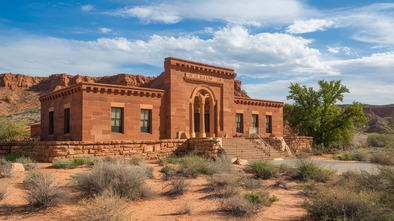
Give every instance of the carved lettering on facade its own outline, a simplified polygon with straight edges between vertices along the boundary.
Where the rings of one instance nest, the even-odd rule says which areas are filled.
[[[224,82],[224,80],[220,78],[212,76],[209,76],[192,73],[185,73],[184,79],[188,82],[203,82],[217,84],[223,84]]]

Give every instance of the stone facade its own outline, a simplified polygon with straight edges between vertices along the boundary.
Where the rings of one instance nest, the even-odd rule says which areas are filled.
[[[249,128],[252,128],[252,115],[256,115],[257,122],[252,129],[263,137],[274,136],[283,137],[283,102],[252,99],[234,95],[234,84],[239,86],[240,82],[235,82],[236,73],[231,69],[204,64],[170,57],[165,59],[164,66],[164,72],[149,84],[149,88],[118,86],[94,83],[81,83],[41,96],[41,123],[39,135],[42,141],[106,141],[153,140],[183,138],[224,137],[241,136],[245,137],[249,136]],[[122,109],[122,131],[118,133],[111,132],[111,111],[113,107]],[[141,110],[149,110],[149,132],[141,132]],[[241,130],[236,130],[236,114],[242,115]],[[69,109],[69,130],[65,129],[66,115],[65,109]],[[266,131],[266,121],[268,115],[271,119],[270,129]]]
[[[294,136],[285,136],[284,139],[286,143],[290,148],[294,155],[295,154],[296,154],[303,151],[311,151],[312,149],[313,139],[312,137],[304,136],[296,136],[292,135]]]

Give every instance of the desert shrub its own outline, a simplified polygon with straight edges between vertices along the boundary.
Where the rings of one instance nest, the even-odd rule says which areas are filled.
[[[231,162],[231,158],[230,158],[225,154],[219,154],[215,159],[215,160],[209,162],[207,166],[207,170],[208,174],[221,173],[230,173],[232,169]]]
[[[175,167],[174,166],[166,165],[164,166],[160,169],[161,174],[162,172],[163,174],[163,179],[166,180],[167,180],[176,175],[177,172]]]
[[[55,168],[69,169],[73,169],[77,167],[73,162],[72,160],[58,160],[52,163],[54,164],[52,166]]]
[[[394,136],[390,134],[381,134],[371,133],[373,134],[369,134],[367,140],[368,144],[373,147],[386,147],[391,145],[394,140]]]
[[[261,187],[261,181],[256,179],[251,179],[246,177],[242,177],[240,181],[241,185],[244,189],[250,190],[257,189]]]
[[[244,192],[243,197],[246,199],[250,202],[254,204],[262,204],[263,202],[263,200],[261,196],[257,193],[245,193]]]
[[[217,194],[217,196],[222,198],[226,198],[239,194],[239,188],[242,183],[241,181],[241,177],[238,176],[234,174],[227,174],[222,173],[218,174],[214,174],[210,177],[208,179],[209,184],[208,187]]]
[[[184,202],[180,208],[177,212],[176,214],[181,215],[189,214],[189,216],[192,212],[192,205],[190,201],[184,201]]]
[[[77,159],[69,160],[58,160],[53,163],[53,167],[56,168],[69,169],[73,169],[79,166],[84,165],[94,165],[94,161],[90,158],[75,158]]]
[[[273,195],[270,199],[271,202],[274,202],[279,201],[279,197],[278,197],[275,195]]]
[[[164,189],[168,188],[168,191],[164,194],[172,197],[176,197],[182,195],[186,192],[188,187],[189,187],[189,183],[185,182],[185,179],[182,177],[174,177],[164,186],[163,190]]]
[[[221,201],[221,209],[226,212],[233,216],[240,217],[249,217],[259,212],[259,211],[263,206],[267,206],[270,204],[268,198],[268,194],[264,193],[265,194],[257,193],[246,193],[242,195],[242,196],[238,194],[226,199]]]
[[[197,178],[201,173],[206,174],[207,172],[207,160],[201,157],[195,155],[192,155],[181,158],[179,158],[179,164],[178,173],[183,174],[183,176],[188,177]]]
[[[296,166],[298,170],[298,171],[293,178],[299,179],[305,181],[309,180],[310,179],[320,182],[326,182],[330,180],[331,180],[334,175],[335,171],[333,170],[324,168],[316,163],[312,161],[303,160],[299,160],[296,162]]]
[[[178,156],[172,155],[167,158],[166,159],[167,163],[170,164],[175,164],[179,163],[179,162],[181,158],[176,157]]]
[[[136,157],[132,157],[129,161],[132,165],[140,165],[141,161],[141,158]]]
[[[15,160],[16,163],[21,163],[24,167],[24,169],[28,171],[35,170],[37,169],[37,165],[36,164],[37,162],[29,157],[20,157]]]
[[[6,181],[2,180],[1,182],[0,180],[0,201],[1,201],[7,196],[8,186],[9,188],[9,183]]]
[[[64,193],[60,191],[58,184],[55,184],[53,177],[48,174],[38,173],[31,173],[24,179],[23,184],[24,188],[27,190],[27,194],[26,198],[30,205],[36,207],[45,209],[45,208],[56,205],[64,196]]]
[[[93,159],[92,159],[88,157],[84,157],[82,158],[77,158],[72,160],[74,161],[72,161],[74,165],[78,166],[85,165],[94,165],[94,163]]]
[[[341,160],[352,161],[366,161],[368,159],[368,155],[369,155],[368,151],[361,149],[354,151],[347,151],[339,156],[337,158]]]
[[[388,154],[381,152],[376,152],[378,153],[373,153],[370,158],[370,160],[372,163],[376,163],[386,165],[390,165],[394,164],[394,160],[392,156]]]
[[[309,155],[305,152],[301,152],[297,154],[296,155],[297,159],[306,159],[308,156]]]
[[[13,170],[12,169],[12,163],[2,158],[0,158],[0,175],[4,177],[11,177],[15,175]]]
[[[165,157],[161,157],[159,163],[160,166],[166,166],[167,164],[167,158]]]
[[[5,159],[5,160],[10,162],[14,162],[18,159],[24,157],[24,158],[28,158],[30,156],[25,152],[21,152],[23,153],[9,154],[1,156],[0,157],[1,158]]]
[[[304,207],[312,218],[316,220],[379,220],[380,212],[381,212],[375,205],[367,194],[362,193],[356,193],[347,189],[339,188],[331,189],[327,189],[319,190],[317,194],[313,196],[307,201],[305,202]]]
[[[98,220],[108,221],[112,220],[117,221],[128,220],[130,214],[127,210],[127,202],[118,196],[109,191],[104,191],[104,192],[91,198],[85,199],[80,202],[81,208],[78,212],[77,216],[80,220],[93,221],[100,221]]]
[[[254,174],[257,178],[268,179],[272,177],[272,176],[276,176],[276,166],[271,163],[267,161],[253,161],[251,162],[250,162],[245,170],[246,172]]]
[[[289,166],[286,164],[283,163],[279,165],[278,168],[280,173],[284,173],[285,171],[289,169]]]
[[[82,172],[71,176],[76,189],[80,190],[89,196],[100,194],[106,190],[110,191],[119,196],[132,200],[145,197],[152,197],[154,194],[150,188],[146,186],[145,180],[148,176],[146,167],[131,165],[123,160],[118,159],[109,161],[101,160],[96,161],[90,173]]]
[[[143,170],[147,178],[153,178],[153,172],[154,168],[151,166],[145,164],[141,164],[138,166],[142,169],[140,170]]]

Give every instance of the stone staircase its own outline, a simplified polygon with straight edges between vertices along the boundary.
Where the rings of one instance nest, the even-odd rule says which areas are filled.
[[[287,158],[288,156],[287,152],[284,152],[276,149],[271,146],[270,151],[268,146],[263,143],[258,139],[240,138],[222,138],[222,146],[225,151],[227,155],[233,158],[239,158],[245,160],[271,160],[277,158]]]

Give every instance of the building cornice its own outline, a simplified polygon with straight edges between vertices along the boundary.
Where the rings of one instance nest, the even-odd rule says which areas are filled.
[[[247,98],[235,97],[234,102],[237,104],[248,105],[259,106],[274,107],[279,108],[284,106],[284,102],[274,101],[265,100],[253,99]]]
[[[165,91],[164,90],[147,88],[116,85],[105,84],[97,83],[78,83],[78,84],[49,93],[39,97],[40,102],[54,99],[74,93],[79,92],[91,93],[112,94],[117,95],[149,97],[155,98],[154,97],[160,98],[164,95]]]
[[[229,79],[234,79],[237,75],[234,71],[233,69],[210,65],[205,64],[181,59],[172,57],[169,57],[164,60],[170,65],[171,69],[173,69],[185,72],[201,74],[212,76]]]

